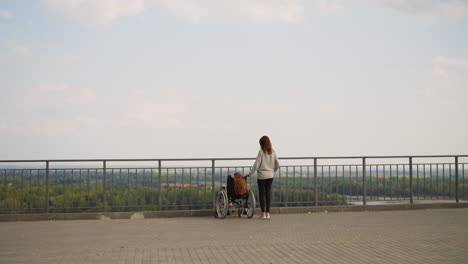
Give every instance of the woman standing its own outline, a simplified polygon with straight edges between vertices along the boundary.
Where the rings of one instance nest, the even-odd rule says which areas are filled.
[[[279,168],[279,164],[277,155],[273,149],[270,139],[266,136],[262,136],[259,141],[261,149],[259,151],[255,162],[250,173],[245,176],[249,176],[257,172],[257,176],[259,192],[259,198],[262,212],[261,219],[270,219],[271,188],[273,180],[274,174]]]

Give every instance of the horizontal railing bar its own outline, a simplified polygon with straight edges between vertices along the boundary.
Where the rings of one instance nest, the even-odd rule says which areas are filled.
[[[279,159],[289,160],[308,159],[363,159],[361,158],[372,159],[401,158],[410,158],[408,157],[417,158],[442,158],[463,157],[468,157],[468,155],[410,155],[406,156],[340,156],[334,157],[330,156],[316,157],[279,157]]]
[[[227,161],[250,160],[255,160],[255,158],[178,158],[174,159],[54,159],[32,160],[0,160],[1,163],[32,162],[30,163],[41,162],[100,162],[104,161],[109,162],[133,162],[142,161],[146,162],[169,161],[209,161],[213,160],[220,161]],[[463,157],[468,157],[468,155],[409,155],[405,156],[338,156],[334,157],[330,156],[316,157],[279,157],[279,159],[284,160],[323,159],[360,159],[364,158],[369,159],[379,159],[410,158],[408,157],[417,158],[440,158]]]
[[[179,159],[70,159],[48,160],[0,160],[0,162],[5,163],[28,162],[34,163],[39,162],[48,162],[46,161],[53,162],[100,162],[104,161],[109,162],[135,162],[139,161],[146,162],[171,161],[206,161],[217,160],[215,161],[224,160],[253,160],[256,158],[181,158]]]
[[[134,171],[135,170],[156,170],[159,168],[157,167],[107,167],[106,169],[107,171],[112,170],[131,170],[130,172]],[[83,167],[81,168],[49,168],[49,171],[62,170],[62,171],[83,170],[87,170],[93,171],[97,170],[102,172],[103,168],[95,168]],[[171,170],[176,169],[211,169],[211,167],[204,167],[189,166],[185,167],[163,167],[161,168],[165,170],[167,169]],[[28,171],[26,170],[41,171],[45,171],[48,169],[44,168],[0,168],[0,171],[7,170],[23,170]],[[251,167],[249,166],[239,166],[235,167],[231,167],[234,168]],[[215,167],[218,168],[229,168],[228,167],[221,167]]]
[[[0,212],[19,211],[44,211],[47,209],[45,208],[25,208],[17,207],[19,208],[4,209],[0,210]],[[66,208],[60,207],[61,208],[56,207],[58,208],[49,208],[49,210],[54,211],[58,211],[78,209],[101,209],[104,207],[64,207]],[[161,205],[161,207],[191,207],[208,206],[212,204],[202,203],[200,204],[195,204],[189,205],[191,204],[171,205]],[[136,205],[134,206],[113,206],[110,208],[142,208],[147,207],[149,208],[154,207],[158,207],[158,205]]]
[[[271,202],[271,204],[299,204],[304,203],[308,204],[306,203],[312,204],[316,202],[312,200],[313,201],[296,201],[280,202]],[[318,200],[319,203],[332,203],[336,202],[336,200]]]
[[[159,167],[107,167],[106,171],[113,170],[157,170]],[[94,170],[102,171],[104,168],[87,168],[89,167],[78,168],[49,168],[49,171],[73,171],[85,170],[96,171]],[[211,169],[211,167],[189,166],[185,166],[183,167],[162,167],[163,170],[169,169],[170,170],[204,169]],[[46,168],[0,168],[0,171],[12,171],[10,170],[22,171],[20,170],[27,171],[31,170],[34,171],[46,171]],[[371,163],[366,165],[366,167],[373,166],[410,166],[406,163]],[[355,167],[355,166],[362,167],[362,164],[321,164],[316,167],[345,167],[345,168],[350,166]],[[425,166],[434,165],[453,165],[456,163],[446,162],[440,162],[436,163],[413,163],[413,166],[420,165],[427,165]],[[232,169],[251,168],[251,166],[216,166],[216,168],[221,169]],[[309,164],[307,165],[285,165],[279,166],[283,168],[304,167],[314,167],[314,165]],[[468,164],[466,163],[459,162],[459,164]]]

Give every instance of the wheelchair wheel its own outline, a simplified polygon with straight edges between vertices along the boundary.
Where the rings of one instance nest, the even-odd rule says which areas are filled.
[[[218,218],[224,219],[226,216],[228,212],[228,201],[227,194],[225,190],[221,190],[217,193],[216,197],[215,206],[215,217]]]
[[[252,218],[255,212],[255,206],[256,204],[255,197],[254,193],[250,190],[249,191],[249,196],[247,200],[246,210],[247,212],[247,216],[250,218]]]

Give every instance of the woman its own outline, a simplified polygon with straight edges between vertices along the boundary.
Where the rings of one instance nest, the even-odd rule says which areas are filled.
[[[259,198],[262,212],[261,219],[270,219],[271,186],[273,181],[274,174],[279,168],[279,164],[277,155],[273,149],[270,140],[267,136],[262,136],[259,141],[261,149],[258,153],[256,160],[252,168],[251,172],[245,176],[249,176],[257,171],[257,176],[259,192]]]

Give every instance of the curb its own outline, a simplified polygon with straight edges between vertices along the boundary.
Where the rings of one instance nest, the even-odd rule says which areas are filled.
[[[192,217],[200,217],[213,216],[213,210],[176,210],[172,211],[154,211],[132,212],[120,212],[74,213],[58,213],[22,214],[4,214],[0,215],[0,222],[31,221],[43,221],[66,220],[100,220],[129,219],[136,220],[140,219],[157,218]],[[403,204],[381,205],[368,205],[365,207],[361,205],[331,206],[309,207],[277,207],[271,208],[271,213],[276,214],[312,213],[323,212],[350,212],[373,211],[385,211],[408,210],[436,209],[468,208],[468,203],[432,203],[430,204]],[[256,213],[261,213],[257,207]]]

